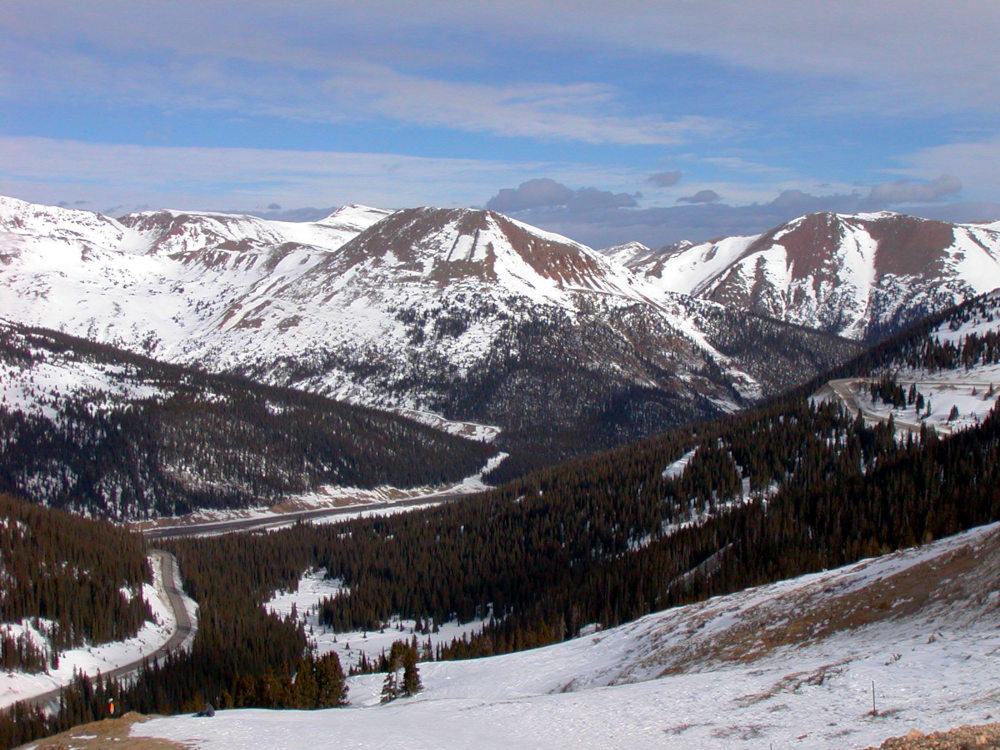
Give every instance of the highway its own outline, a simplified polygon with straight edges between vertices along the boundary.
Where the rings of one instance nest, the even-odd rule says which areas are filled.
[[[845,406],[852,415],[862,414],[866,420],[884,422],[889,420],[887,415],[877,413],[863,407],[857,398],[856,388],[861,385],[874,382],[873,378],[848,378],[828,381],[827,385]],[[986,390],[997,385],[993,383],[965,381],[935,380],[931,379],[925,380],[900,379],[896,381],[902,386],[913,385],[964,388],[981,388]],[[921,430],[921,423],[898,419],[898,414],[894,419],[894,424],[897,429],[901,429],[918,434]],[[952,433],[952,428],[946,424],[936,423],[932,426],[939,433],[948,434]]]
[[[322,518],[353,515],[361,512],[384,509],[428,505],[437,505],[469,497],[473,494],[460,493],[456,494],[426,496],[390,502],[381,502],[293,512],[263,517],[156,527],[146,528],[142,532],[147,539],[152,540],[218,534],[274,528]]]

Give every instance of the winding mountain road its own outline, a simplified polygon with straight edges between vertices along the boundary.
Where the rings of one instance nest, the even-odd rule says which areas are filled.
[[[854,417],[860,412],[867,421],[887,422],[889,415],[878,413],[864,406],[857,397],[857,389],[860,385],[874,382],[873,378],[847,378],[828,381],[826,385]],[[985,390],[997,387],[995,382],[961,381],[941,379],[918,380],[914,379],[897,379],[897,383],[902,386],[933,386],[945,388],[981,388]],[[893,421],[895,428],[919,434],[923,425],[919,422],[903,420],[894,414]],[[942,434],[952,434],[953,428],[948,423],[934,422],[933,429]]]
[[[184,601],[183,592],[178,584],[177,563],[173,555],[164,551],[155,549],[150,551],[160,568],[162,584],[175,619],[175,631],[167,641],[158,648],[139,659],[102,673],[104,677],[122,678],[138,672],[145,663],[155,663],[194,639],[197,627]],[[68,687],[64,685],[26,699],[22,702],[29,706],[45,709],[57,707],[60,694]]]

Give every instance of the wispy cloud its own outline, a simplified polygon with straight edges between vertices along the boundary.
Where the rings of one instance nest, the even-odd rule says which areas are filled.
[[[955,177],[946,175],[922,184],[908,180],[881,183],[873,186],[865,202],[866,206],[875,208],[912,203],[930,203],[940,201],[947,197],[960,193],[962,189],[962,182]]]
[[[477,83],[460,83],[402,74],[382,66],[358,66],[323,80],[322,89],[336,102],[360,114],[375,114],[410,123],[492,133],[498,135],[626,145],[660,145],[681,143],[693,137],[723,136],[736,131],[734,126],[717,119],[688,116],[669,121],[657,116],[626,116],[609,114],[620,108],[619,91],[612,85],[591,83],[562,84],[522,84],[492,85]]]
[[[982,197],[990,197],[995,200],[1000,194],[1000,170],[997,166],[1000,162],[1000,136],[982,140],[944,144],[920,150],[903,156],[899,160],[906,166],[895,171],[901,174],[920,179],[926,179],[935,175],[946,174],[955,175],[966,187],[973,186],[975,191]]]
[[[955,194],[962,187],[954,177],[942,177],[929,181],[901,181],[878,183],[861,192],[842,185],[816,195],[799,187],[773,185],[766,198],[762,198],[763,187],[721,183],[718,187],[725,193],[757,194],[755,201],[737,205],[723,200],[719,192],[704,186],[692,195],[679,198],[677,202],[685,205],[643,207],[611,203],[588,205],[567,200],[578,191],[550,179],[536,179],[517,188],[501,190],[488,205],[502,206],[526,221],[597,247],[635,240],[654,246],[683,239],[697,241],[726,236],[761,232],[804,214],[820,212],[853,213],[878,209],[889,209],[952,221],[982,220],[1000,216],[1000,205],[986,202],[942,204],[942,200]]]
[[[723,139],[739,132],[737,124],[716,118],[692,115],[669,117],[627,107],[625,92],[609,83],[583,81],[571,83],[522,82],[486,83],[401,71],[383,63],[322,55],[323,65],[275,51],[273,64],[258,51],[244,57],[224,43],[211,54],[180,54],[175,48],[144,56],[132,50],[123,56],[74,46],[47,48],[21,42],[9,44],[2,54],[19,73],[11,93],[27,100],[72,101],[112,101],[124,105],[147,104],[170,110],[223,110],[234,114],[259,115],[307,123],[357,123],[379,120],[417,126],[540,140],[622,145],[672,145],[705,138]]]
[[[654,173],[647,178],[648,183],[660,188],[670,187],[676,185],[681,181],[683,175],[682,171],[673,170]]]
[[[676,199],[676,202],[695,204],[702,204],[711,203],[719,201],[721,197],[715,190],[709,189],[703,189],[690,196],[683,196]]]
[[[625,193],[616,193],[591,187],[587,187],[574,190],[550,178],[540,178],[524,182],[519,187],[502,189],[486,203],[486,208],[505,213],[513,213],[535,209],[559,206],[574,212],[585,212],[606,209],[637,207],[636,196]]]

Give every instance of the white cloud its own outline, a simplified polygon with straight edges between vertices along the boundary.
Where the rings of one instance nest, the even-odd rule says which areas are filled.
[[[907,166],[895,171],[908,176],[927,179],[943,174],[953,175],[959,179],[970,196],[994,200],[1000,193],[1000,143],[1000,136],[985,140],[960,143],[945,144],[921,150],[904,156],[900,160]]]
[[[643,144],[670,144],[682,142],[693,136],[718,136],[734,131],[733,127],[709,118],[685,117],[670,121],[654,116],[616,116],[608,113],[616,108],[618,90],[606,84],[583,83],[566,85],[548,84],[519,84],[497,85],[452,82],[398,73],[383,66],[356,66],[324,80],[321,88],[337,103],[363,114],[376,114],[415,124],[494,133],[500,135],[572,140],[590,143]]]
[[[511,136],[625,144],[666,144],[727,131],[719,122],[664,113],[664,102],[636,102],[636,111],[622,111],[622,91],[597,82],[503,82],[510,58],[544,49],[566,50],[567,57],[621,50],[698,56],[729,65],[808,79],[842,80],[847,87],[814,86],[813,95],[830,98],[829,108],[859,108],[871,113],[1000,108],[1000,4],[995,0],[954,0],[950,3],[906,0],[753,0],[624,0],[611,4],[601,0],[507,0],[503,3],[472,3],[455,0],[337,0],[310,0],[280,5],[267,0],[173,0],[169,3],[138,3],[128,0],[83,3],[72,0],[6,0],[4,7],[3,68],[16,73],[0,78],[0,93],[65,98],[120,96],[170,107],[216,107],[304,120],[338,121],[345,117],[386,117],[408,123]],[[491,83],[470,83],[488,71]],[[684,75],[680,69],[664,69],[663,75]]]
[[[263,9],[243,8],[232,26],[206,40],[203,8],[189,8],[191,18],[160,12],[137,19],[132,8],[108,2],[121,15],[117,23],[128,28],[127,42],[73,6],[57,14],[52,1],[25,6],[15,0],[12,15],[22,19],[18,27],[38,30],[0,43],[0,54],[18,74],[14,89],[21,99],[72,101],[94,99],[132,105],[143,102],[165,108],[222,110],[308,122],[362,121],[378,118],[414,125],[546,140],[625,145],[668,145],[706,136],[721,138],[736,132],[736,126],[713,118],[693,116],[670,117],[625,111],[622,91],[609,84],[583,81],[572,83],[523,82],[491,83],[453,80],[425,73],[404,72],[377,59],[384,45],[372,44],[373,50],[338,50],[338,36],[325,40],[317,33],[311,43],[300,46],[264,24],[247,26],[241,20]],[[300,32],[330,24],[329,9],[315,20],[299,17]],[[94,42],[90,45],[74,44],[66,18],[80,22],[75,33]],[[52,23],[41,23],[42,8],[52,8]],[[214,14],[209,14],[208,27],[218,25]]]
[[[732,0],[621,0],[613,4],[598,0],[551,0],[543,4],[527,0],[508,0],[501,5],[468,2],[460,11],[450,0],[428,0],[425,16],[449,13],[482,28],[490,26],[518,36],[567,37],[602,46],[702,55],[743,67],[791,75],[852,80],[862,89],[875,89],[884,95],[880,107],[984,108],[994,110],[1000,107],[1000,44],[1000,4],[994,0],[954,0],[946,3],[927,0],[796,0],[755,0],[749,3]],[[866,106],[878,114],[879,99],[867,96]],[[850,106],[854,93],[841,103]]]

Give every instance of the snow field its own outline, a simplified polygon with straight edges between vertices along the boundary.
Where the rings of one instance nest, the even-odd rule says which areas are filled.
[[[929,415],[925,410],[918,412],[914,405],[903,409],[897,409],[879,400],[873,401],[864,383],[857,388],[857,400],[864,410],[885,419],[891,415],[897,424],[916,425],[925,424],[944,434],[975,426],[983,421],[994,407],[1000,394],[1000,389],[989,395],[990,384],[994,382],[1000,385],[1000,368],[994,368],[998,370],[996,380],[965,382],[955,379],[940,378],[940,382],[914,381],[904,377],[897,380],[907,393],[911,384],[915,385],[917,390],[931,406]],[[958,408],[959,416],[955,419],[949,419],[953,407]],[[936,381],[941,373],[937,373],[932,376]],[[991,373],[980,372],[985,378]]]
[[[467,634],[471,634],[481,629],[486,621],[476,620],[462,624],[453,621],[438,624],[438,632],[423,634],[416,629],[416,621],[393,616],[382,630],[370,631],[336,632],[318,623],[318,606],[323,599],[332,597],[346,590],[338,579],[326,579],[326,570],[310,571],[302,577],[295,592],[278,592],[266,605],[268,610],[282,616],[291,615],[293,607],[304,624],[309,641],[321,655],[333,651],[337,653],[345,672],[358,665],[363,654],[372,662],[384,652],[388,654],[394,641],[403,640],[409,642],[416,635],[420,649],[429,644],[432,649]],[[380,676],[374,702],[378,704],[381,687]]]

